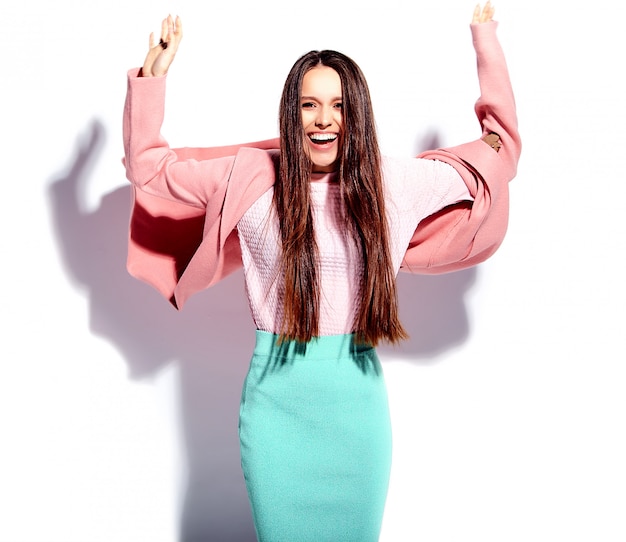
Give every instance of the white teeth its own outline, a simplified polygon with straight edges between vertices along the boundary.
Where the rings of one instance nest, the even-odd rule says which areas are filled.
[[[312,141],[318,141],[322,142],[333,141],[337,138],[337,134],[327,133],[319,133],[317,134],[310,134],[309,138],[310,137]]]

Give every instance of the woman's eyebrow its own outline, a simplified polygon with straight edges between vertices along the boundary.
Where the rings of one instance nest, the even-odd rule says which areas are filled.
[[[306,100],[322,101],[320,99],[320,98],[313,96],[301,96],[301,99]],[[342,96],[337,96],[333,98],[331,98],[331,101],[335,101],[339,100],[340,101],[343,99]]]

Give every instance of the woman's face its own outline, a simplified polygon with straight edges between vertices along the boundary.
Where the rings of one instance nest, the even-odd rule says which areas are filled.
[[[305,149],[313,163],[313,172],[330,172],[337,169],[341,150],[343,125],[342,110],[342,87],[340,78],[337,72],[329,67],[320,65],[308,71],[303,77],[300,106],[305,137]]]

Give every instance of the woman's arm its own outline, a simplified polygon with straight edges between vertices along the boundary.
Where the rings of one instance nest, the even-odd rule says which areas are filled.
[[[479,24],[493,21],[493,17],[495,10],[489,0],[481,10],[480,4],[477,4],[474,11],[472,19],[472,24]],[[503,144],[498,133],[492,132],[483,134],[482,140],[498,152]]]
[[[518,132],[515,102],[504,54],[496,36],[497,23],[492,20],[493,9],[489,3],[482,9],[475,10],[471,28],[474,47],[476,51],[480,94],[475,110],[481,129],[480,138],[472,142],[450,148],[427,151],[421,154],[421,158],[440,160],[453,166],[461,176],[474,200],[453,205],[423,220],[419,225],[408,247],[402,269],[409,272],[431,274],[451,272],[472,266],[485,260],[494,253],[503,240],[508,225],[508,182],[515,177],[522,144]]]
[[[126,170],[128,179],[142,191],[181,203],[198,207],[205,207],[210,199],[215,199],[216,189],[222,191],[234,165],[238,152],[244,147],[266,150],[274,150],[280,147],[278,138],[227,146],[170,149],[160,132],[163,123],[167,73],[175,56],[182,37],[182,22],[178,16],[175,20],[170,16],[162,21],[160,44],[155,44],[154,34],[150,34],[150,46],[142,68],[130,70],[127,76],[128,87],[124,111],[123,128]]]
[[[157,45],[151,35],[150,47],[142,68],[128,72],[128,90],[124,111],[124,146],[127,177],[133,184],[127,267],[131,275],[152,285],[177,308],[181,308],[190,295],[213,284],[241,266],[240,248],[236,233],[237,218],[263,193],[273,184],[275,176],[275,152],[268,151],[279,147],[277,139],[225,147],[170,149],[160,132],[164,114],[166,75],[182,37],[182,24],[169,16],[162,24],[161,42]]]
[[[163,123],[167,73],[175,56],[182,37],[182,24],[179,18],[174,19],[170,16],[163,20],[160,43],[155,44],[154,34],[150,35],[150,46],[142,68],[129,71],[127,77],[128,86],[124,110],[123,131],[125,158],[124,162],[128,179],[140,189],[151,194],[189,205],[204,208],[221,184],[226,183],[233,164],[233,155],[201,160],[189,157],[189,153],[184,153],[171,149],[161,134],[161,127]]]
[[[190,205],[203,208],[221,184],[226,182],[233,165],[233,156],[205,160],[183,159],[176,150],[171,149],[161,133],[161,127],[163,122],[166,86],[166,76],[139,77],[137,69],[129,71],[127,78],[128,85],[123,118],[123,134],[125,157],[124,162],[127,178],[140,189],[151,194]]]

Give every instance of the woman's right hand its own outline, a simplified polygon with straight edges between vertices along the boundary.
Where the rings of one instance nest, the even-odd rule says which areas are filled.
[[[182,39],[182,23],[178,15],[175,19],[170,15],[162,21],[160,41],[156,44],[154,34],[150,33],[149,44],[149,50],[146,57],[140,74],[145,77],[155,77],[164,76],[167,72],[177,52],[179,44]]]
[[[480,4],[477,4],[474,11],[472,20],[472,24],[476,24],[480,23],[491,22],[493,19],[494,12],[495,10],[490,1],[491,0],[487,0],[487,1],[482,10]]]

